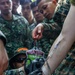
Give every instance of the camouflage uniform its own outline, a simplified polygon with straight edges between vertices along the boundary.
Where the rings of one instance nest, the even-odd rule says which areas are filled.
[[[70,0],[73,5],[75,5],[75,0]]]
[[[31,31],[36,27],[36,22],[34,18],[31,24],[29,24],[29,27]]]
[[[17,15],[13,15],[12,18],[12,20],[8,21],[2,18],[4,17],[0,16],[0,30],[4,33],[7,38],[7,42],[6,47],[9,57],[11,57],[13,53],[13,51],[21,47],[24,47],[31,48],[31,41],[32,41],[29,35],[30,35],[30,31],[28,27],[28,22],[26,21],[27,20],[22,17]]]
[[[58,7],[57,5],[56,11],[54,15],[53,20],[57,23],[60,28],[61,26],[61,30],[63,25],[63,24],[67,15],[70,8],[70,1],[68,0],[61,0],[61,2],[58,2]]]
[[[6,75],[24,75],[26,74],[22,71],[17,70],[19,69],[11,69],[13,70],[8,70],[3,74]]]
[[[52,75],[75,75],[75,49],[71,49],[73,50],[70,50],[70,53],[69,51],[66,57],[61,63],[57,69],[56,69],[54,74]]]
[[[37,44],[36,44],[38,49],[43,51],[44,53],[45,51],[45,55],[46,57],[48,53],[50,48],[50,43],[47,37],[46,39],[46,36],[43,36],[40,40],[37,40]],[[31,4],[31,8],[33,12],[33,15],[35,15],[34,11],[35,7],[37,7],[39,2],[38,0],[37,0],[32,3]],[[45,22],[45,18],[41,20],[41,23],[43,23]],[[38,22],[34,25],[37,26],[38,24],[39,22],[40,24],[40,22],[36,20]],[[39,15],[38,11],[38,8],[36,8],[37,10],[35,10]],[[42,15],[42,17],[43,17],[43,16]]]
[[[47,57],[48,54],[51,46],[50,43],[50,42],[44,35],[39,41],[38,39],[39,48],[41,48],[41,50],[45,53],[45,57]]]
[[[47,56],[51,46],[49,40],[44,36],[39,40],[37,40],[36,45],[36,47],[40,50],[42,50],[45,54],[45,58]],[[35,24],[34,27],[35,29],[35,26],[39,25],[37,24],[39,23],[33,23]],[[43,24],[45,22],[45,18],[42,22]],[[33,46],[35,42],[34,40],[33,44]]]
[[[59,34],[61,30],[65,19],[68,13],[70,7],[70,3],[69,0],[62,0],[62,2],[58,4],[57,8],[56,9],[55,13],[52,19],[50,20],[46,19],[45,21],[44,28],[44,35],[48,36],[46,37],[50,39],[50,38],[55,39],[56,39],[56,38]],[[47,34],[46,32],[47,30]],[[65,2],[64,3],[64,1],[65,1]],[[45,35],[45,33],[46,33],[46,34]]]
[[[36,27],[36,23],[35,22],[30,25],[29,24],[29,28],[31,29],[31,31]]]
[[[53,18],[49,20],[47,19],[45,19],[44,23],[41,23],[44,25],[44,29],[43,36],[45,36],[48,40],[49,42],[50,40],[50,47],[52,45],[54,41],[57,37],[61,31],[64,21],[68,13],[70,7],[70,3],[69,0],[62,0],[62,2],[58,4],[58,5],[55,11]],[[64,1],[65,1],[65,2],[64,3]]]
[[[58,25],[53,19],[49,20],[47,20],[49,19],[45,20],[44,26],[44,30],[43,35],[45,36],[50,40],[51,39],[55,39],[58,35],[60,33],[61,29]]]
[[[41,50],[45,52],[45,55],[46,57],[48,53],[51,46],[49,41],[44,35],[43,38],[39,40],[37,40],[36,45],[36,49],[37,47],[40,51]],[[34,24],[33,22],[30,26],[29,24],[29,27],[31,31],[32,33],[32,31],[38,24],[34,19]],[[35,41],[33,39],[32,46],[34,50],[35,48]],[[41,22],[44,23],[46,21],[44,20]]]
[[[56,70],[54,74],[52,75],[75,75],[75,47],[74,49],[75,45],[73,45],[71,49],[68,53],[65,59],[64,59]],[[75,0],[71,0],[71,2],[74,6],[75,4]],[[74,1],[74,2],[73,3],[73,1]]]
[[[51,46],[50,43],[49,39],[45,36],[47,35],[43,35],[43,36],[39,41],[39,46],[43,49],[41,50],[45,53],[45,57],[47,57],[48,54]],[[44,23],[45,23],[46,18],[41,22]]]

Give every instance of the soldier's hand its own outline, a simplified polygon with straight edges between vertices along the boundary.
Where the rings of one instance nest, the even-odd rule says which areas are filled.
[[[40,39],[41,38],[42,38],[43,29],[43,25],[41,23],[39,24],[33,29],[32,34],[32,38],[36,40]]]

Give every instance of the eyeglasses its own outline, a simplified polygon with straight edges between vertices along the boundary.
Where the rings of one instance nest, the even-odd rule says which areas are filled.
[[[18,58],[14,60],[16,61],[15,62],[21,63],[25,60],[27,59],[25,58]]]

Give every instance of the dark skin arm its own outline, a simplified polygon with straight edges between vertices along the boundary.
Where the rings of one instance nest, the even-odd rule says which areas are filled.
[[[0,38],[0,75],[2,75],[5,70],[7,69],[8,65],[8,58],[7,53],[3,42]]]

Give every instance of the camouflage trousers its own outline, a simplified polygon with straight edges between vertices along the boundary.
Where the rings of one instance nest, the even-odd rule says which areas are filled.
[[[59,66],[55,71],[53,75],[75,75],[75,49],[73,49],[72,51],[71,49],[71,53],[70,51],[67,56]]]

